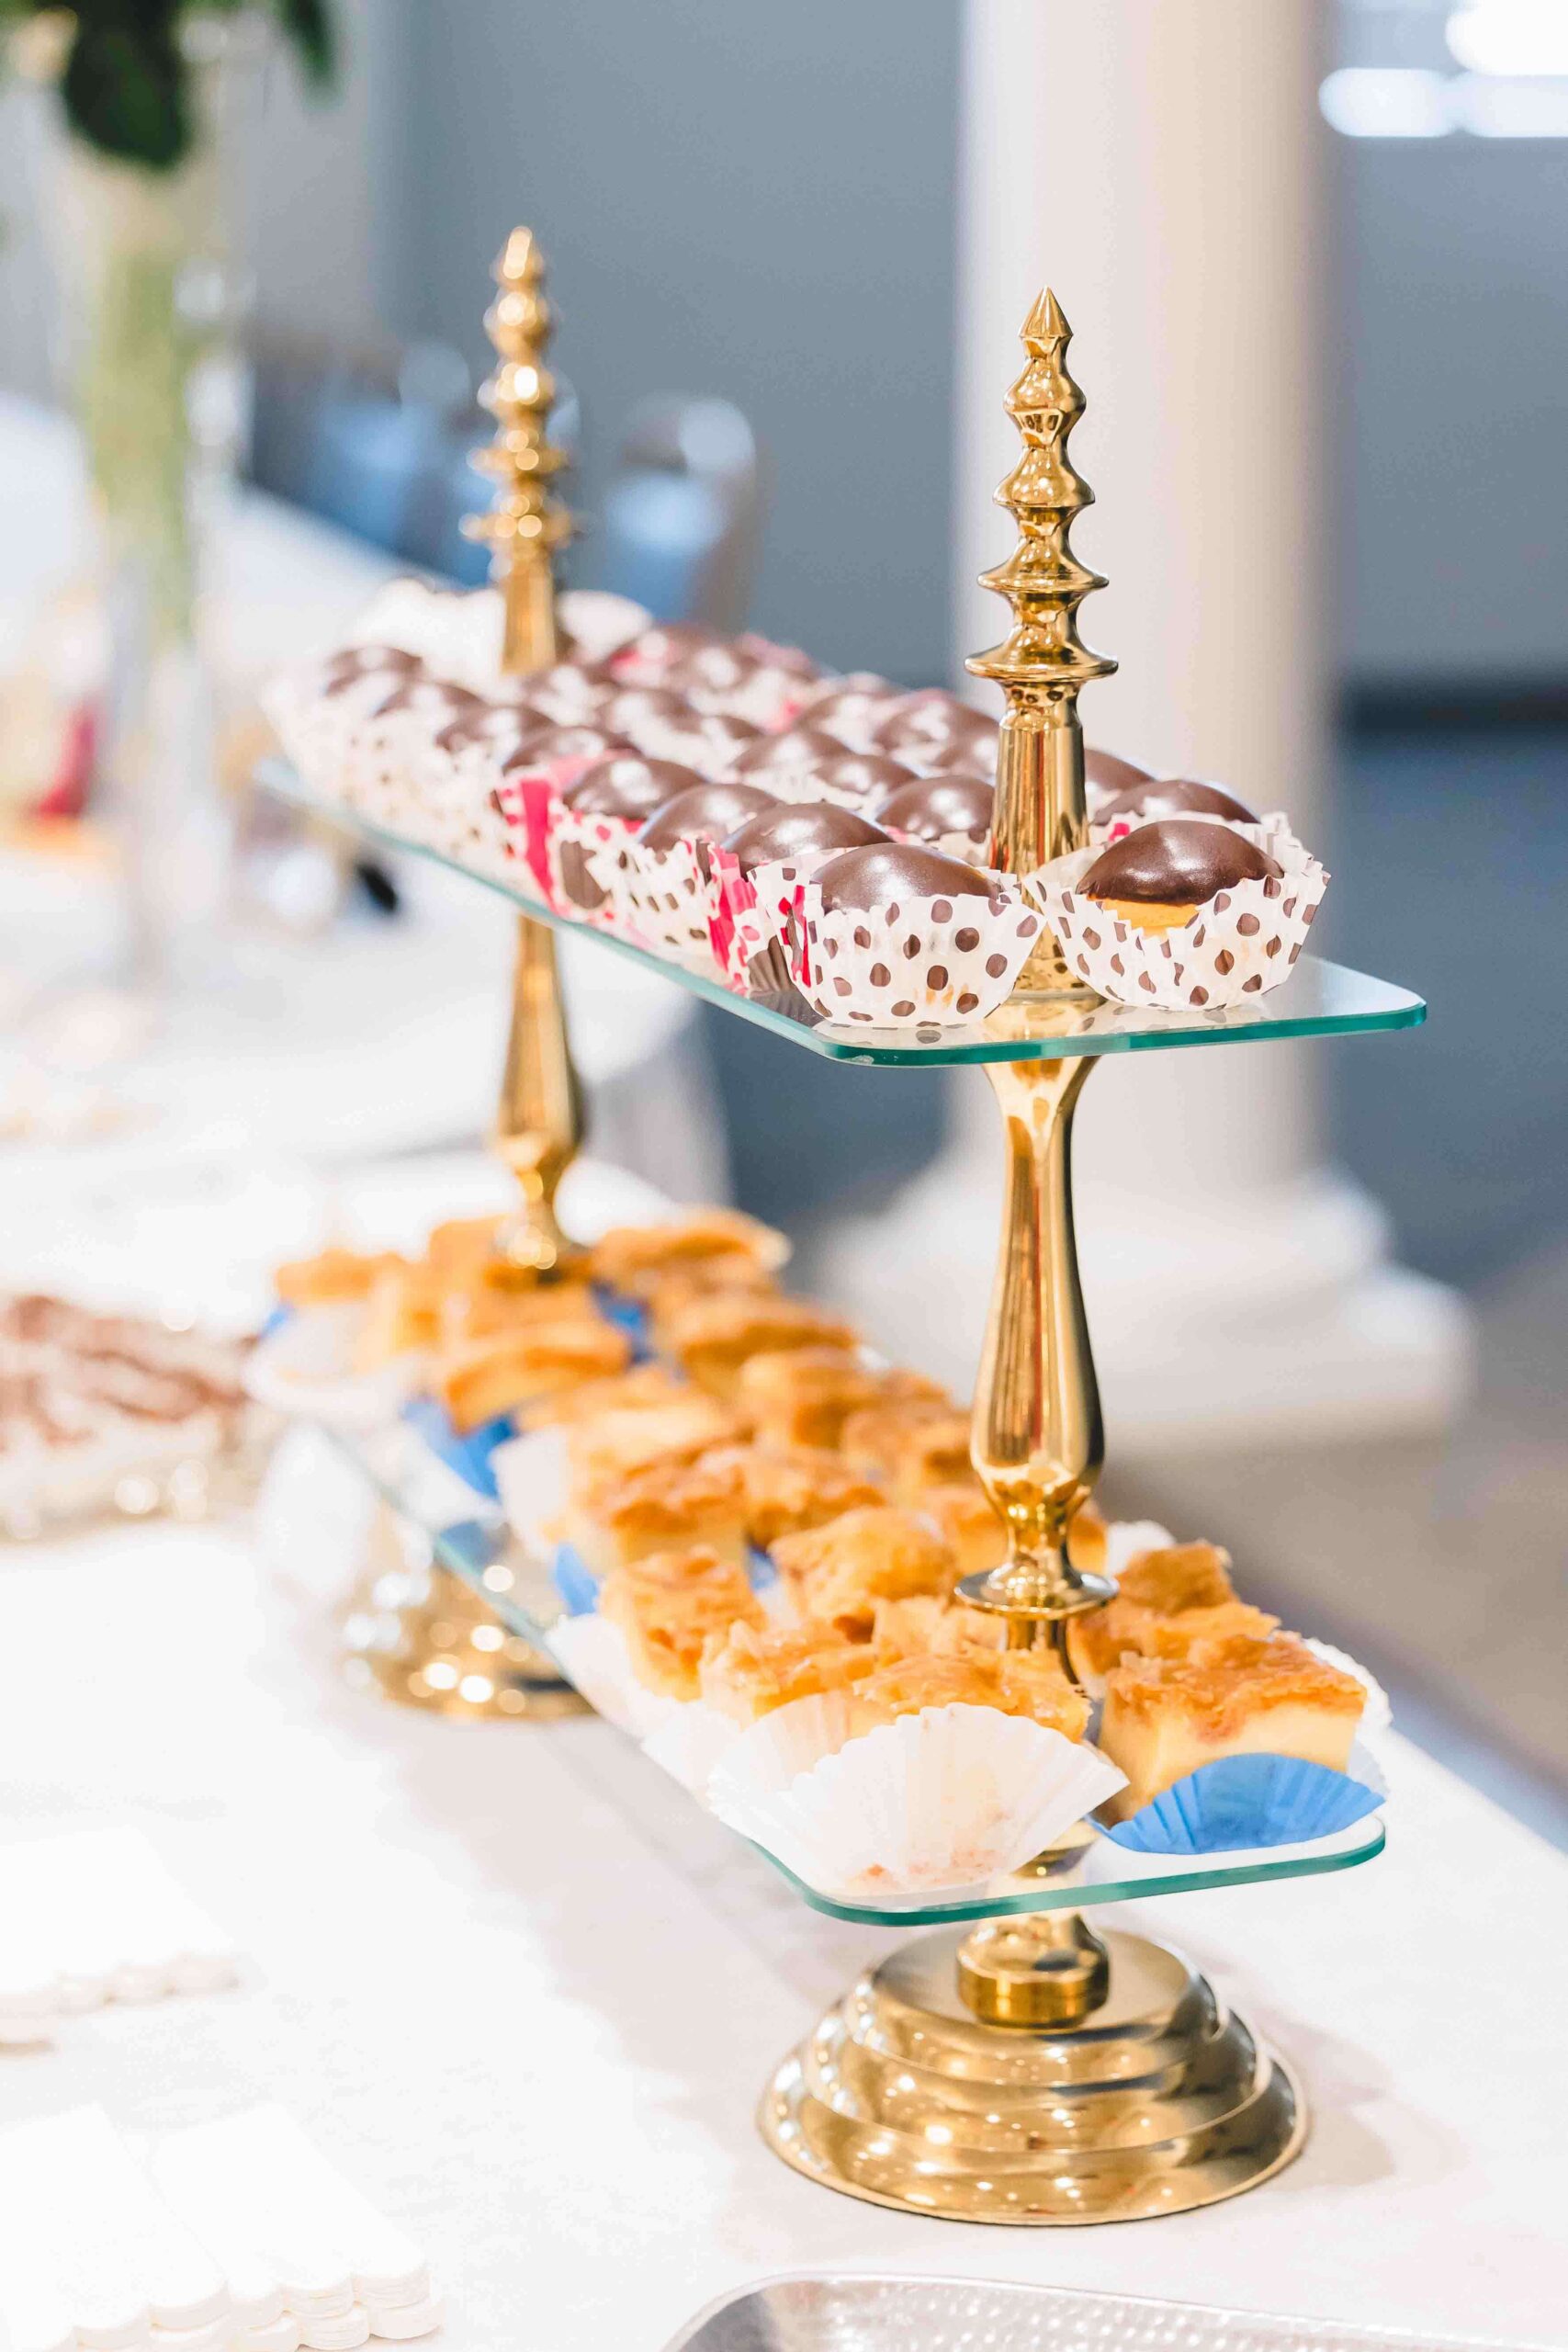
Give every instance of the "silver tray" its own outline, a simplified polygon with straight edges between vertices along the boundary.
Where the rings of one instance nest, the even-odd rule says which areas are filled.
[[[1461,2352],[1461,2340],[1427,2333],[1368,2330],[1342,2323],[1267,2315],[1115,2295],[948,2278],[861,2275],[792,2275],[739,2290],[706,2306],[665,2346],[665,2352],[1307,2352],[1319,2346],[1352,2352]]]

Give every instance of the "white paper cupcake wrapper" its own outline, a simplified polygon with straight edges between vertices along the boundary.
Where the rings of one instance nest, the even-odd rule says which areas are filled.
[[[568,1437],[563,1428],[547,1428],[507,1441],[491,1455],[491,1466],[508,1523],[525,1551],[548,1563],[555,1550],[556,1526],[565,1507],[568,1484]]]
[[[707,889],[694,842],[679,841],[668,851],[649,851],[632,842],[618,883],[617,905],[638,935],[659,952],[694,969],[712,975],[717,971],[708,928]]]
[[[802,1701],[763,1718],[744,1733],[711,1772],[707,1802],[719,1818],[775,1855],[798,1877],[826,1895],[855,1899],[924,1894],[980,1884],[1026,1862],[1124,1784],[1124,1778],[1099,1751],[1031,1721],[986,1707],[951,1705],[904,1717],[855,1738],[801,1770],[799,1727],[784,1719],[814,1708],[818,1727],[831,1718],[818,1701]]]
[[[674,1712],[643,1742],[644,1753],[694,1795],[705,1800],[714,1768],[733,1748],[747,1728],[702,1702],[676,1705]]]
[[[682,1702],[649,1690],[637,1679],[627,1647],[620,1629],[594,1612],[559,1620],[546,1636],[547,1645],[571,1683],[601,1715],[641,1742],[655,1734]]]
[[[793,987],[790,940],[792,920],[798,916],[806,880],[826,859],[826,854],[807,865],[797,861],[772,861],[743,876],[736,861],[719,846],[710,850],[710,873],[706,886],[711,944],[729,986],[741,993],[773,995],[785,993]]]
[[[1285,872],[1280,882],[1247,880],[1219,893],[1181,929],[1145,933],[1077,894],[1077,883],[1100,854],[1093,847],[1051,862],[1030,876],[1030,884],[1070,967],[1100,995],[1115,1002],[1175,1010],[1220,1009],[1247,1001],[1280,984],[1299,957],[1329,879],[1325,868],[1298,845],[1281,844],[1277,856]]]
[[[256,1402],[288,1416],[303,1416],[344,1430],[368,1431],[390,1423],[423,1381],[426,1368],[423,1354],[410,1352],[367,1374],[353,1371],[354,1351],[366,1320],[366,1308],[358,1302],[344,1306],[310,1307],[295,1311],[249,1352],[243,1375],[245,1390]]]
[[[802,993],[835,1023],[896,1027],[980,1022],[1007,1000],[1040,932],[1041,920],[1015,883],[998,876],[995,894],[1005,902],[999,910],[976,897],[911,899],[895,910],[825,910],[817,882],[805,884],[792,955],[794,978]]]

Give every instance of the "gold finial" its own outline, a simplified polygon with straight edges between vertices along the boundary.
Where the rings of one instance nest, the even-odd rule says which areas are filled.
[[[1066,444],[1086,403],[1065,362],[1071,332],[1053,292],[1040,293],[1021,331],[1029,362],[1005,401],[1025,445],[1020,461],[997,490],[994,499],[1015,516],[1021,537],[1007,561],[980,576],[982,584],[1008,599],[1014,623],[1004,643],[967,660],[968,672],[998,683],[1007,697],[999,744],[996,806],[990,854],[993,865],[1023,878],[1046,861],[1084,846],[1087,835],[1083,748],[1076,705],[1083,684],[1115,671],[1116,662],[1084,647],[1077,634],[1077,611],[1086,595],[1107,582],[1073,556],[1069,539],[1074,517],[1093,501],[1093,493],[1068,459]],[[1021,987],[1057,989],[1077,985],[1047,933],[1022,976]]]
[[[493,271],[499,290],[483,322],[500,362],[478,397],[498,422],[495,442],[473,454],[472,464],[502,484],[502,496],[488,513],[464,519],[464,533],[491,546],[492,577],[504,591],[505,622],[502,668],[510,674],[547,668],[557,657],[553,555],[571,537],[571,515],[549,490],[550,481],[568,460],[544,437],[557,387],[542,357],[555,323],[544,289],[545,266],[531,231],[519,227],[512,232]]]

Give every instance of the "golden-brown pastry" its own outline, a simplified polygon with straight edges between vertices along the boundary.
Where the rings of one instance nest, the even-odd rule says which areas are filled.
[[[479,1276],[471,1276],[454,1285],[444,1284],[439,1293],[440,1337],[448,1346],[493,1335],[515,1333],[545,1325],[588,1322],[602,1326],[604,1320],[587,1284],[565,1283],[520,1287],[499,1284]],[[425,1272],[423,1277],[427,1289],[436,1278]]]
[[[956,1656],[972,1649],[998,1650],[1006,1647],[1007,1622],[1002,1613],[973,1608],[959,1600],[950,1602],[934,1596],[918,1596],[897,1600],[879,1600],[874,1607],[871,1645],[888,1656]]]
[[[1069,1520],[1066,1531],[1066,1548],[1070,1564],[1082,1574],[1100,1574],[1104,1572],[1107,1555],[1107,1523],[1093,1499],[1086,1499]]]
[[[923,1594],[948,1595],[957,1577],[957,1562],[952,1548],[917,1514],[895,1508],[866,1508],[850,1511],[818,1528],[777,1540],[773,1556],[800,1614],[827,1621],[850,1639],[870,1638],[877,1601]]]
[[[874,1675],[853,1685],[849,1702],[852,1736],[905,1715],[951,1704],[994,1707],[1003,1713],[1028,1717],[1075,1740],[1082,1738],[1089,1717],[1088,1703],[1047,1654],[974,1651],[954,1656],[899,1658],[881,1666]]]
[[[394,1252],[363,1253],[331,1246],[311,1257],[284,1263],[276,1270],[273,1284],[281,1302],[294,1307],[345,1304],[367,1298],[377,1280],[385,1272],[405,1267],[408,1262]]]
[[[1203,1764],[1232,1755],[1263,1753],[1300,1758],[1343,1771],[1365,1703],[1364,1687],[1353,1677],[1324,1662],[1295,1635],[1276,1631],[1259,1639],[1241,1637],[1202,1645],[1187,1659],[1125,1658],[1108,1673],[1099,1744],[1127,1776],[1128,1786],[1114,1800],[1115,1817],[1124,1818]]]
[[[1183,1657],[1200,1643],[1233,1634],[1266,1635],[1279,1621],[1236,1600],[1229,1573],[1229,1557],[1221,1548],[1206,1543],[1158,1548],[1137,1555],[1122,1573],[1115,1600],[1069,1622],[1069,1649],[1076,1671],[1090,1689],[1098,1689],[1106,1673],[1124,1655]]]
[[[457,1286],[468,1281],[486,1266],[495,1254],[497,1238],[504,1220],[499,1214],[482,1217],[446,1220],[433,1227],[425,1246],[425,1262],[443,1287]]]
[[[666,1347],[692,1381],[728,1402],[735,1399],[741,1366],[753,1355],[806,1346],[853,1347],[856,1336],[852,1327],[822,1307],[780,1295],[718,1294],[690,1300],[669,1320]]]
[[[657,1461],[690,1461],[712,1448],[739,1441],[744,1433],[739,1421],[715,1401],[688,1390],[679,1390],[671,1402],[616,1409],[571,1424],[568,1440],[569,1484],[574,1497],[584,1498],[604,1484]]]
[[[929,1489],[963,1483],[972,1476],[970,1420],[967,1416],[950,1411],[943,1416],[910,1420],[901,1436],[893,1439],[892,1483],[898,1499],[915,1508],[925,1508]]]
[[[598,1603],[600,1614],[622,1630],[637,1679],[654,1691],[686,1702],[699,1697],[698,1669],[709,1642],[725,1640],[734,1625],[761,1629],[767,1622],[742,1569],[699,1545],[651,1556],[605,1576]]]
[[[810,1621],[788,1627],[759,1631],[748,1623],[734,1623],[724,1639],[710,1639],[699,1669],[700,1696],[708,1704],[738,1723],[747,1723],[798,1699],[842,1689],[874,1671],[877,1661],[868,1645],[843,1640],[829,1624]]]
[[[700,1298],[719,1295],[778,1296],[778,1284],[773,1274],[734,1256],[682,1262],[677,1269],[650,1272],[639,1280],[634,1293],[647,1310],[650,1342],[663,1351],[671,1326],[685,1307]]]
[[[847,1417],[840,1432],[840,1450],[854,1467],[892,1479],[897,1473],[901,1453],[914,1427],[950,1419],[953,1409],[947,1399],[924,1394],[901,1393],[886,1396]]]
[[[425,1268],[395,1260],[378,1275],[368,1295],[365,1320],[353,1349],[354,1370],[369,1373],[406,1354],[422,1351],[437,1345],[440,1336],[439,1312],[440,1295]]]
[[[664,1224],[615,1228],[603,1237],[587,1253],[591,1279],[631,1295],[645,1295],[645,1278],[705,1264],[716,1272],[727,1260],[738,1274],[750,1269],[771,1273],[786,1261],[790,1246],[783,1235],[736,1210],[708,1208]]]
[[[520,1408],[517,1418],[525,1430],[589,1422],[629,1412],[690,1405],[694,1393],[662,1365],[644,1363],[608,1378],[587,1382],[578,1387]]]
[[[767,1551],[778,1540],[824,1524],[852,1510],[880,1504],[885,1498],[880,1487],[850,1469],[835,1453],[816,1450],[748,1446],[735,1450],[745,1486],[749,1541]]]
[[[852,1349],[809,1345],[754,1354],[742,1365],[736,1391],[738,1408],[750,1419],[759,1442],[786,1447],[836,1448],[847,1416],[875,1400],[882,1392],[881,1376]]]
[[[592,1574],[599,1577],[670,1550],[701,1545],[714,1556],[743,1566],[747,1557],[745,1484],[734,1452],[726,1450],[688,1461],[656,1460],[572,1498],[564,1519],[564,1533]]]
[[[443,1350],[435,1363],[432,1385],[459,1432],[468,1432],[525,1402],[593,1378],[602,1378],[625,1369],[631,1349],[626,1335],[603,1317],[542,1324],[513,1332],[492,1334]]]
[[[931,1516],[958,1557],[960,1577],[985,1572],[1004,1565],[1009,1555],[1006,1525],[976,1479],[933,1486],[918,1494],[918,1507]]]

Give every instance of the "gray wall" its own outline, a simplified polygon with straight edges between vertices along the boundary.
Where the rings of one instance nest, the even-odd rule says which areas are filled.
[[[588,440],[577,498],[591,510],[609,446],[631,405],[650,392],[727,394],[750,417],[773,468],[773,503],[753,616],[758,626],[829,657],[919,681],[946,673],[958,0],[588,0],[550,7],[483,0],[396,8],[411,99],[398,232],[382,244],[400,330],[443,334],[481,362],[486,271],[508,228],[526,220],[544,243],[561,321],[555,357],[585,398]]]
[[[1568,141],[1487,141],[1455,135],[1434,142],[1336,140],[1342,287],[1340,366],[1347,371],[1348,417],[1325,416],[1322,462],[1340,521],[1340,663],[1350,679],[1377,685],[1557,684],[1568,681]]]

